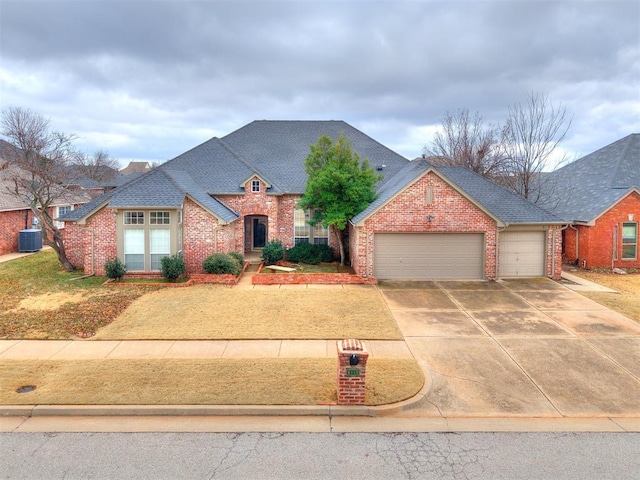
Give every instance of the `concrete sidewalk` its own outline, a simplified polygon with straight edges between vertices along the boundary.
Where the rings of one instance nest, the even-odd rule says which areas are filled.
[[[105,341],[45,340],[0,340],[0,360],[15,359],[69,360],[104,359],[155,359],[178,358],[337,358],[336,340],[213,340],[175,341],[171,340]],[[374,340],[365,342],[371,358],[381,357],[402,358],[412,358],[412,355],[404,341],[381,341]]]

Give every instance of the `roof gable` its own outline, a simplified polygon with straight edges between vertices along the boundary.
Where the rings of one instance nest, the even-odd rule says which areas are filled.
[[[535,205],[523,198],[464,167],[436,167],[423,160],[414,160],[378,190],[378,198],[363,211],[352,219],[353,224],[360,224],[367,218],[429,172],[433,172],[488,215],[504,226],[515,224],[560,224],[561,220],[549,212]]]
[[[640,134],[631,134],[575,161],[549,174],[551,188],[543,198],[544,206],[567,221],[588,223],[593,221],[612,207],[632,189],[640,186]]]

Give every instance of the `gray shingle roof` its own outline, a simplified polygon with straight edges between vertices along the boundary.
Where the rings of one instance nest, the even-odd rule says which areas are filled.
[[[65,221],[79,221],[93,213],[99,208],[105,204],[110,200],[112,192],[99,196],[71,211],[66,214],[59,217],[58,220]]]
[[[365,210],[353,218],[352,222],[356,224],[364,220],[408,186],[430,170],[437,172],[446,180],[463,192],[478,205],[499,221],[505,225],[520,224],[558,224],[562,222],[558,217],[472,171],[463,167],[436,167],[423,160],[414,160],[407,165],[384,185],[378,192],[378,198]]]
[[[640,188],[640,134],[631,134],[575,161],[549,174],[551,188],[544,197],[544,206],[566,221],[592,222],[625,196],[634,188]]]
[[[269,181],[281,191],[287,193],[304,193],[306,186],[306,176],[304,161],[310,152],[310,146],[316,143],[321,136],[326,134],[335,141],[342,133],[350,140],[352,149],[357,152],[361,159],[367,158],[372,167],[387,165],[381,172],[384,176],[380,183],[382,185],[405,166],[408,160],[379,143],[359,130],[342,121],[262,121],[253,122],[223,137],[224,143],[253,167],[266,173]],[[237,180],[244,181],[246,176]]]
[[[271,185],[267,194],[303,194],[306,188],[306,175],[304,162],[310,151],[310,147],[325,133],[335,140],[343,133],[350,141],[352,147],[362,159],[368,158],[372,167],[385,165],[380,172],[385,176],[379,185],[383,185],[408,163],[407,159],[387,148],[343,121],[262,121],[250,123],[222,138],[213,138],[165,163],[159,167],[91,202],[96,209],[107,200],[112,207],[178,207],[186,194],[227,222],[238,218],[237,214],[226,207],[211,195],[244,194],[243,183],[256,174]],[[83,218],[89,212],[88,208],[78,209],[65,218],[69,220]]]
[[[559,224],[563,223],[562,219],[505,188],[498,185],[474,172],[463,167],[437,167],[436,170],[440,172],[450,181],[473,199],[486,210],[506,225],[521,224]]]
[[[194,180],[187,172],[167,169],[165,171],[178,186],[183,193],[191,198],[219,218],[226,222],[230,222],[239,218],[240,215],[230,209],[215,198],[207,194]]]
[[[129,174],[119,175],[107,181],[104,182],[99,186],[107,188],[116,188],[121,186],[131,181],[136,179],[144,173],[139,172],[135,172]]]
[[[177,208],[181,206],[184,199],[184,193],[163,170],[155,169],[133,181],[126,184],[116,190],[109,203],[110,207],[120,208],[127,207],[154,207]]]

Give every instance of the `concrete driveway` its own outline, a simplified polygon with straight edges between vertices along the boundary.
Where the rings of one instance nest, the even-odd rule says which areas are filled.
[[[633,321],[549,279],[516,279],[498,282],[381,282],[379,288],[404,335],[409,348],[431,378],[432,384],[422,413],[452,417],[460,416],[589,417],[640,416],[640,324]]]

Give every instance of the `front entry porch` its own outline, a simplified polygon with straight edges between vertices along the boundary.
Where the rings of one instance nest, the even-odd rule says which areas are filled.
[[[260,255],[261,250],[266,244],[268,236],[268,217],[265,215],[250,215],[244,217],[244,253],[246,257],[250,253],[254,252]]]

